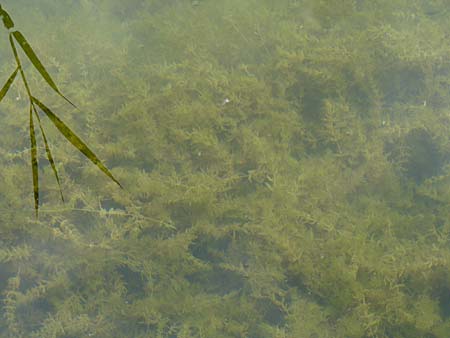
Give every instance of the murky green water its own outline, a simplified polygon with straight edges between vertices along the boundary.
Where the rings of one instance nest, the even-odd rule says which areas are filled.
[[[66,203],[61,202],[59,188],[47,156],[42,132],[35,120],[39,184],[39,219],[35,218],[32,173],[28,94],[19,75],[0,104],[0,337],[188,337],[309,338],[336,337],[447,338],[450,331],[450,83],[448,0],[341,0],[199,0],[94,0],[0,0],[63,94],[77,106],[77,110],[56,94],[19,48],[19,54],[31,92],[82,139],[124,187],[120,188],[71,144],[41,110],[40,114]],[[0,84],[4,84],[16,67],[6,28],[0,27]]]

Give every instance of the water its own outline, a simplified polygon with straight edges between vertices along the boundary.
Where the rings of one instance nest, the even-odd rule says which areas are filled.
[[[52,168],[47,159],[44,140],[35,116],[39,185],[39,218],[35,217],[32,176],[28,94],[19,75],[0,104],[0,337],[447,337],[450,330],[450,257],[449,234],[450,168],[448,27],[445,1],[357,1],[269,0],[185,1],[135,0],[131,1],[3,0],[0,4],[7,10],[61,91],[78,109],[73,107],[57,94],[17,47],[32,94],[53,111],[102,161],[123,189],[71,144],[41,110],[40,117],[61,183],[64,203]],[[16,67],[6,29],[0,29],[0,78],[3,84]]]

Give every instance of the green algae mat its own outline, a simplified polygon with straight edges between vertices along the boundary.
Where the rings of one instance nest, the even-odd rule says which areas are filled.
[[[448,338],[450,330],[450,36],[448,0],[127,0],[35,0],[0,0],[0,302],[0,337],[73,338],[83,337],[258,338]]]

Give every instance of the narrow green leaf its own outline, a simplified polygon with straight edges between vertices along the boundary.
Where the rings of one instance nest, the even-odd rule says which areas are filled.
[[[19,67],[17,67],[13,73],[10,76],[0,91],[0,102],[6,94],[14,80],[15,80],[15,78],[19,69]]]
[[[32,168],[33,186],[34,196],[35,208],[36,218],[38,217],[39,199],[39,192],[38,171],[37,148],[36,141],[34,125],[33,118],[33,113],[32,108],[30,103],[30,117],[29,126],[30,130],[31,152],[31,164]]]
[[[9,34],[9,39],[10,43],[16,62],[18,68],[21,74],[23,81],[24,85],[29,96],[31,96],[31,92],[25,77],[25,75],[22,68],[20,59],[13,39],[11,34]]]
[[[17,68],[20,69],[21,69],[21,64],[20,60],[18,56],[17,50],[16,48],[13,40],[11,35],[10,33],[9,38],[10,43],[15,59],[17,64]]]
[[[15,31],[11,33],[20,45],[25,53],[28,57],[31,62],[52,89],[74,107],[77,108],[73,103],[62,94],[58,88],[48,72],[39,59],[33,50],[31,46],[20,31]]]
[[[64,203],[64,199],[61,187],[60,181],[56,167],[47,139],[38,113],[34,105],[32,103],[32,107],[36,117],[37,118],[40,130],[43,137],[47,157],[52,169],[58,185],[61,199]]]
[[[122,188],[121,184],[114,177],[101,161],[77,135],[60,119],[46,106],[36,98],[32,95],[32,102],[36,103],[39,108],[45,113],[57,128],[64,136],[71,143],[103,172]]]
[[[13,21],[10,16],[6,11],[2,9],[1,4],[0,7],[0,17],[2,17],[3,25],[4,23],[5,28],[9,30],[10,29],[14,27],[14,25]]]

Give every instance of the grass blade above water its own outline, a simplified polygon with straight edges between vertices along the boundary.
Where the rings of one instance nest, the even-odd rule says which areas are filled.
[[[39,115],[33,104],[33,110],[38,121],[39,126],[41,133],[43,137],[45,147],[47,158],[50,164],[55,177],[57,182],[60,193],[61,201],[65,202],[61,187],[60,181],[56,166],[49,146],[46,135],[42,126],[42,124]]]
[[[19,67],[17,67],[13,73],[10,76],[0,91],[0,101],[1,101],[8,91],[16,76],[18,71],[19,71]]]
[[[15,31],[11,33],[19,44],[31,62],[52,89],[73,106],[76,107],[73,103],[62,94],[58,88],[48,72],[39,59],[34,51],[31,46],[20,31]]]
[[[30,103],[29,126],[30,131],[31,153],[32,179],[33,177],[33,191],[36,217],[38,217],[39,199],[39,190],[38,169],[37,150],[35,130],[34,127],[33,116],[32,103]]]
[[[32,102],[36,104],[48,117],[69,142],[74,146],[82,153],[102,171],[109,177],[117,184],[122,188],[121,184],[119,182],[111,173],[106,167],[88,146],[58,117],[46,106],[36,98],[32,96]]]

